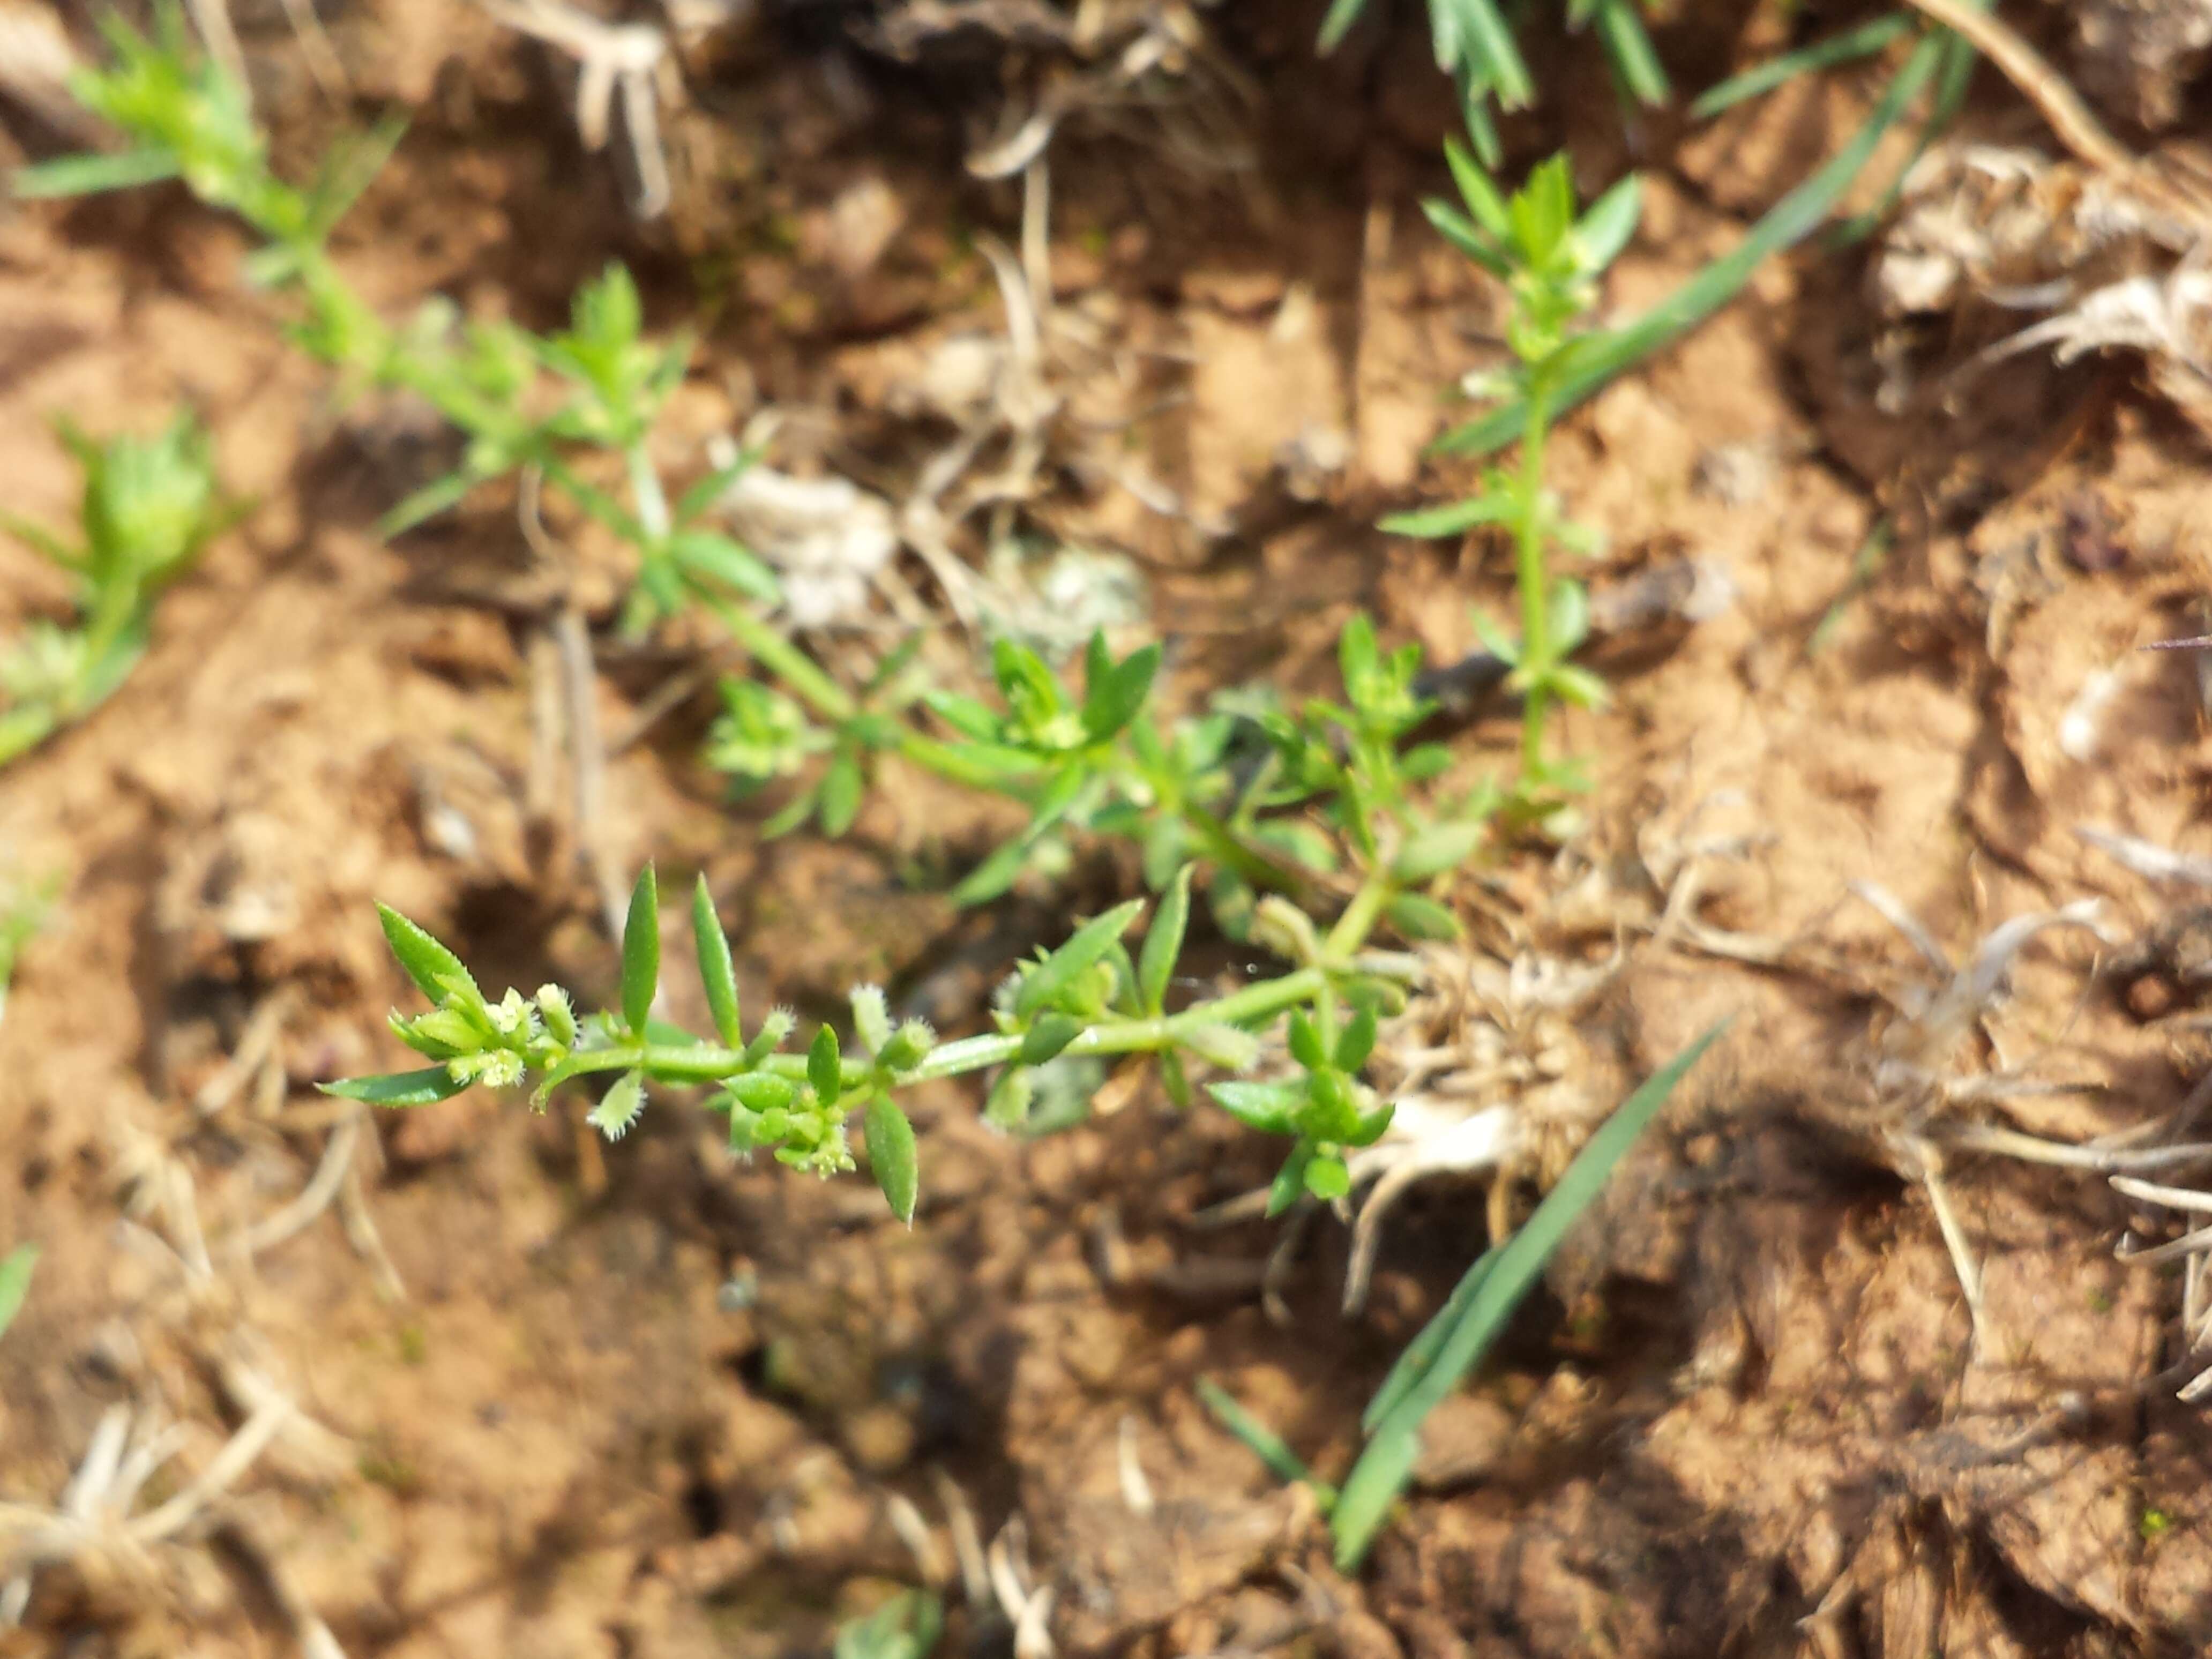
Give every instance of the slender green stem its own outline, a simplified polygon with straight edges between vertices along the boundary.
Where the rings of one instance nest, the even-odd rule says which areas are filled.
[[[639,527],[648,540],[656,544],[665,540],[672,526],[665,492],[641,438],[627,448],[626,458]]]
[[[1164,1050],[1208,1024],[1247,1024],[1310,1001],[1328,986],[1329,970],[1311,966],[1168,1016],[1110,1021],[1085,1029],[1067,1046],[1065,1054],[1103,1055]],[[740,1051],[711,1045],[624,1044],[577,1054],[568,1064],[576,1073],[639,1068],[662,1082],[714,1083],[748,1069]],[[1018,1034],[983,1034],[942,1044],[900,1081],[916,1082],[959,1075],[1006,1063],[1017,1057],[1024,1039]],[[806,1058],[795,1053],[768,1055],[755,1069],[803,1082],[806,1077]],[[847,1082],[856,1085],[872,1075],[866,1062],[847,1061],[842,1070]]]
[[[854,699],[771,623],[737,605],[715,596],[707,600],[738,641],[753,657],[787,684],[820,717],[836,724],[848,720],[859,711]]]
[[[1382,875],[1376,874],[1367,878],[1330,930],[1323,946],[1328,957],[1333,963],[1348,960],[1367,939],[1382,908],[1392,896],[1392,885]]]
[[[1516,501],[1516,571],[1522,615],[1520,668],[1525,681],[1523,726],[1523,772],[1531,778],[1541,770],[1549,674],[1553,667],[1543,502],[1543,468],[1552,397],[1545,364],[1532,365],[1526,399],[1526,416]]]

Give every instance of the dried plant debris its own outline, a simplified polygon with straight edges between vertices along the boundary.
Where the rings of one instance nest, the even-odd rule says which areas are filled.
[[[2046,350],[2062,365],[2091,353],[2118,350],[2143,356],[2157,389],[2190,417],[2212,432],[2212,274],[2203,255],[2212,246],[2212,207],[2200,207],[2192,190],[2149,187],[2152,174],[2138,168],[2119,175],[2074,161],[2053,161],[2034,150],[1956,142],[1936,147],[1908,175],[1903,203],[1869,270],[1876,305],[1893,320],[1952,313],[1972,301],[2041,319],[2009,331],[1961,367],[1961,375],[2021,351]],[[2159,178],[2187,176],[2198,164],[2179,148],[2165,156]],[[1900,356],[1904,343],[1893,339],[1885,357]]]

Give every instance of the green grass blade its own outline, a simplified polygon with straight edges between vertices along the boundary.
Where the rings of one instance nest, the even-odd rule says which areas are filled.
[[[1534,102],[1535,88],[1510,28],[1492,0],[1431,0],[1433,7],[1445,9],[1454,19],[1462,56],[1472,71],[1494,88],[1500,105],[1509,110],[1526,108]],[[1455,66],[1445,62],[1438,66],[1448,70]]]
[[[1327,56],[1334,52],[1364,10],[1366,0],[1334,0],[1318,35],[1316,45],[1317,55]]]
[[[40,1253],[37,1245],[27,1243],[19,1246],[0,1261],[0,1333],[3,1333],[16,1316],[27,1296],[33,1268]]]
[[[1232,1396],[1209,1377],[1200,1376],[1194,1389],[1201,1404],[1227,1431],[1247,1447],[1278,1479],[1287,1484],[1305,1484],[1314,1490],[1326,1510],[1334,1499],[1334,1489],[1314,1477],[1310,1468],[1280,1437],[1246,1411]]]
[[[1672,86],[1632,0],[1600,0],[1595,16],[1597,31],[1617,77],[1628,92],[1646,106],[1656,107],[1671,100]]]
[[[1644,315],[1618,330],[1565,378],[1557,404],[1563,410],[1584,399],[1618,375],[1661,349],[1733,299],[1765,258],[1800,241],[1819,227],[1834,203],[1864,166],[1884,136],[1934,76],[1943,51],[1941,40],[1923,40],[1893,79],[1880,103],[1843,149],[1769,211],[1735,248],[1703,270]],[[1431,447],[1437,453],[1480,455],[1494,451],[1519,436],[1525,422],[1524,404],[1517,398],[1448,432]]]
[[[1935,95],[1915,144],[1897,169],[1875,204],[1837,228],[1832,240],[1835,246],[1850,246],[1872,234],[1895,206],[1912,171],[1939,137],[1953,124],[1962,107],[1979,58],[1977,50],[1965,39],[1947,32],[1931,38],[1940,42],[1942,56]]]
[[[1503,1246],[1492,1246],[1463,1275],[1446,1304],[1405,1348],[1362,1415],[1362,1431],[1370,1434],[1431,1368],[1449,1333],[1460,1323],[1496,1265]]]
[[[1398,1387],[1340,1495],[1331,1520],[1338,1566],[1347,1572],[1358,1565],[1409,1477],[1419,1451],[1420,1426],[1427,1416],[1480,1361],[1565,1237],[1599,1194],[1613,1170],[1690,1068],[1726,1028],[1723,1020],[1635,1091],[1593,1135],[1521,1231],[1496,1249],[1479,1285],[1462,1306],[1457,1295],[1432,1324],[1444,1325],[1444,1334],[1425,1351],[1428,1362],[1411,1382]]]
[[[1817,42],[1766,60],[1709,88],[1689,106],[1688,113],[1692,120],[1706,120],[1732,106],[1771,91],[1800,75],[1814,73],[1877,53],[1912,31],[1916,21],[1911,13],[1899,12],[1872,20]]]

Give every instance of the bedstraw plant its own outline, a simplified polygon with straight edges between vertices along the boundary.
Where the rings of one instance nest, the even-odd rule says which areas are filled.
[[[982,1033],[945,1040],[921,1021],[895,1019],[879,988],[851,992],[848,1029],[820,1025],[803,1042],[788,1010],[745,1023],[729,944],[702,877],[690,892],[691,945],[712,1030],[702,1036],[660,1018],[660,888],[649,865],[630,894],[617,1006],[586,1013],[557,986],[489,994],[446,944],[389,908],[380,912],[389,946],[428,1008],[391,1016],[392,1030],[425,1065],[327,1085],[331,1093],[386,1108],[423,1106],[477,1085],[528,1089],[541,1110],[564,1085],[595,1092],[588,1121],[611,1139],[630,1131],[655,1091],[693,1093],[725,1121],[730,1147],[827,1176],[866,1164],[896,1217],[911,1223],[924,1190],[907,1097],[932,1080],[987,1074],[988,1118],[1008,1130],[1025,1123],[1043,1070],[1066,1058],[1149,1057],[1178,1105],[1205,1093],[1245,1125],[1287,1142],[1267,1209],[1348,1196],[1346,1155],[1388,1131],[1394,1109],[1362,1079],[1379,1023],[1422,966],[1397,944],[1453,938],[1459,926],[1438,888],[1494,834],[1501,807],[1544,811],[1575,776],[1545,745],[1551,706],[1595,701],[1602,688],[1566,660],[1586,626],[1580,586],[1550,574],[1550,549],[1584,544],[1541,487],[1549,424],[1593,368],[1616,367],[1626,331],[1574,333],[1595,280],[1634,230],[1637,186],[1625,181],[1578,216],[1565,161],[1547,163],[1509,200],[1455,149],[1465,210],[1431,208],[1438,228],[1509,287],[1515,367],[1499,383],[1523,446],[1518,470],[1492,475],[1477,501],[1402,526],[1441,534],[1491,523],[1511,533],[1522,600],[1518,635],[1490,631],[1528,710],[1518,779],[1439,797],[1448,751],[1415,738],[1434,707],[1417,692],[1418,647],[1384,650],[1365,617],[1353,617],[1338,642],[1342,696],[1293,704],[1248,690],[1174,720],[1157,710],[1158,644],[1119,655],[1094,637],[1074,685],[1029,648],[1000,640],[989,657],[995,702],[929,684],[910,640],[848,687],[804,651],[777,618],[775,574],[716,524],[717,506],[750,456],[672,489],[651,445],[660,410],[687,368],[689,343],[647,340],[637,289],[618,265],[578,294],[566,329],[542,336],[507,320],[465,322],[441,299],[392,325],[348,285],[327,242],[398,139],[395,125],[339,145],[304,186],[278,179],[240,91],[192,50],[174,8],[160,7],[151,36],[116,20],[104,25],[115,61],[76,78],[76,95],[124,137],[123,150],[25,169],[17,194],[62,196],[173,179],[259,236],[248,272],[290,306],[292,337],[354,390],[404,390],[436,408],[465,441],[458,467],[407,496],[385,520],[396,533],[500,478],[529,477],[629,549],[636,571],[620,625],[633,635],[693,606],[719,618],[753,667],[726,682],[708,757],[742,784],[792,792],[768,828],[850,829],[874,769],[892,760],[1022,802],[1029,823],[956,888],[963,902],[991,899],[1076,836],[1127,839],[1156,898],[1140,941],[1128,942],[1146,899],[1115,904],[1007,975]],[[1373,1447],[1336,1501],[1340,1553],[1354,1560],[1404,1480],[1418,1420],[1466,1370],[1693,1054],[1662,1073],[1607,1126],[1526,1231],[1494,1249],[1387,1384]],[[101,625],[95,659],[143,633],[144,594],[203,540],[214,496],[181,427],[165,448],[175,507],[126,568],[125,622]],[[1232,990],[1180,1001],[1178,967],[1200,881],[1217,921],[1273,954],[1278,970]],[[58,550],[74,568],[106,568],[88,507],[87,550]],[[1610,0],[1583,10],[1623,40],[1634,14]],[[1246,1076],[1271,1047],[1285,1056],[1273,1076]],[[1458,4],[1456,28],[1475,28],[1489,9]]]
[[[68,622],[33,621],[18,641],[0,648],[0,764],[5,764],[90,712],[111,695],[143,654],[155,599],[162,586],[187,568],[209,540],[234,520],[239,509],[223,499],[215,479],[206,434],[190,416],[181,416],[150,439],[125,434],[98,443],[64,421],[58,430],[84,474],[76,541],[1,511],[0,528],[65,571],[76,590]]]

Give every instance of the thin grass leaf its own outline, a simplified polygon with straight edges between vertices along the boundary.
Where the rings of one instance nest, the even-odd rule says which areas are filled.
[[[1317,55],[1327,57],[1334,52],[1364,10],[1366,0],[1334,0],[1318,35],[1316,48]]]
[[[1941,41],[1923,40],[1891,82],[1884,96],[1849,143],[1820,169],[1784,198],[1729,253],[1711,264],[1643,316],[1606,336],[1603,345],[1566,377],[1558,393],[1555,414],[1574,406],[1623,372],[1662,349],[1732,300],[1765,258],[1800,241],[1814,230],[1935,73],[1942,52]],[[1525,422],[1524,404],[1516,398],[1448,432],[1431,447],[1437,453],[1486,455],[1520,436]]]
[[[1335,1499],[1334,1488],[1315,1478],[1310,1470],[1285,1442],[1244,1409],[1229,1393],[1207,1376],[1198,1377],[1194,1389],[1201,1404],[1222,1427],[1253,1452],[1267,1469],[1285,1484],[1305,1484],[1315,1491],[1325,1513]]]
[[[0,1261],[0,1333],[4,1333],[19,1312],[26,1298],[33,1270],[40,1253],[37,1245],[26,1243],[17,1247]]]
[[[1875,18],[1816,43],[1770,58],[1711,88],[1691,104],[1687,112],[1692,120],[1706,120],[1735,105],[1770,92],[1801,75],[1813,73],[1876,54],[1913,31],[1916,17],[1907,11]]]
[[[1873,234],[1896,205],[1915,167],[1957,117],[1964,104],[1979,56],[1971,42],[1947,30],[1931,38],[1940,41],[1942,56],[1936,89],[1913,147],[1895,170],[1889,183],[1874,205],[1837,227],[1831,240],[1833,246],[1849,246]]]
[[[720,925],[703,872],[696,882],[691,908],[695,946],[702,981],[715,1030],[723,1045],[733,1048],[742,1048],[739,995],[729,942]]]
[[[389,1108],[410,1108],[434,1103],[462,1092],[470,1085],[455,1079],[445,1066],[438,1066],[415,1071],[345,1079],[318,1085],[322,1093]]]
[[[469,473],[458,471],[412,491],[377,521],[377,532],[381,538],[392,540],[459,503],[480,480]]]
[[[1498,1260],[1503,1246],[1493,1245],[1464,1273],[1445,1304],[1403,1350],[1364,1412],[1361,1419],[1362,1432],[1370,1435],[1433,1366],[1449,1336],[1460,1325]]]
[[[1510,28],[1491,0],[1432,0],[1437,9],[1454,19],[1454,33],[1465,57],[1494,88],[1500,105],[1510,111],[1528,107],[1535,99],[1533,81]],[[1439,56],[1438,69],[1450,70],[1455,63]]]
[[[1475,1286],[1463,1299],[1458,1292],[1415,1342],[1425,1362],[1410,1368],[1403,1359],[1382,1386],[1387,1409],[1370,1408],[1372,1437],[1346,1481],[1332,1518],[1337,1565],[1346,1572],[1357,1568],[1390,1508],[1411,1477],[1424,1419],[1477,1366],[1571,1229],[1598,1196],[1613,1170],[1688,1071],[1728,1026],[1723,1019],[1634,1091],[1592,1136],[1523,1227],[1468,1271]]]
[[[1639,102],[1650,108],[1664,105],[1672,99],[1672,86],[1632,0],[1600,0],[1595,13],[1596,29],[1614,73],[1622,86]]]
[[[660,943],[659,930],[657,876],[650,862],[642,868],[632,890],[623,933],[621,993],[624,1020],[631,1033],[644,1034],[658,987]]]
[[[18,199],[57,199],[131,188],[175,178],[179,171],[179,157],[167,150],[142,150],[114,155],[89,154],[64,157],[18,168],[9,178],[10,192]]]

